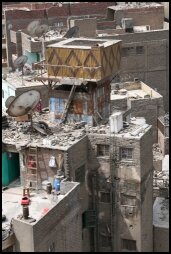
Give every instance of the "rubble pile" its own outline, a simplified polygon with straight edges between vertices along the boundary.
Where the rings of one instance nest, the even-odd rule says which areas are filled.
[[[153,144],[153,160],[156,161],[164,159],[163,158],[162,152],[160,148],[158,143],[154,143],[156,144]]]

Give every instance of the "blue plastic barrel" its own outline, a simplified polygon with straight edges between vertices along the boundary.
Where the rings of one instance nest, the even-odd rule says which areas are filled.
[[[54,183],[54,187],[56,191],[60,191],[60,180],[56,178],[55,177]]]

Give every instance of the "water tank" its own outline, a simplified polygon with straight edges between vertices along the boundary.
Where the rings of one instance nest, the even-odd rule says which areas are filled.
[[[116,112],[112,114],[109,119],[110,119],[110,127],[111,133],[118,133],[122,128],[123,130],[123,116],[122,112]]]

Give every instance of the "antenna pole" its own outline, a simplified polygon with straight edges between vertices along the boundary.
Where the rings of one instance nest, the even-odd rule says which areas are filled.
[[[31,128],[31,134],[33,130],[33,122],[32,117],[32,113],[31,111],[30,116]]]
[[[23,76],[24,74],[23,69],[23,65],[22,68],[22,86],[23,84]]]
[[[45,35],[43,33],[42,46],[42,52],[43,60],[45,60],[45,44],[44,46],[45,39]]]

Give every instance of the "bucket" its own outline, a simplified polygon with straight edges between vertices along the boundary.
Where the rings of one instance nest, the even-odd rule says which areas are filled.
[[[46,187],[47,193],[47,194],[51,194],[52,190],[52,184],[50,183],[48,183]]]
[[[24,219],[28,219],[29,215],[29,207],[27,206],[23,206],[23,217]]]

